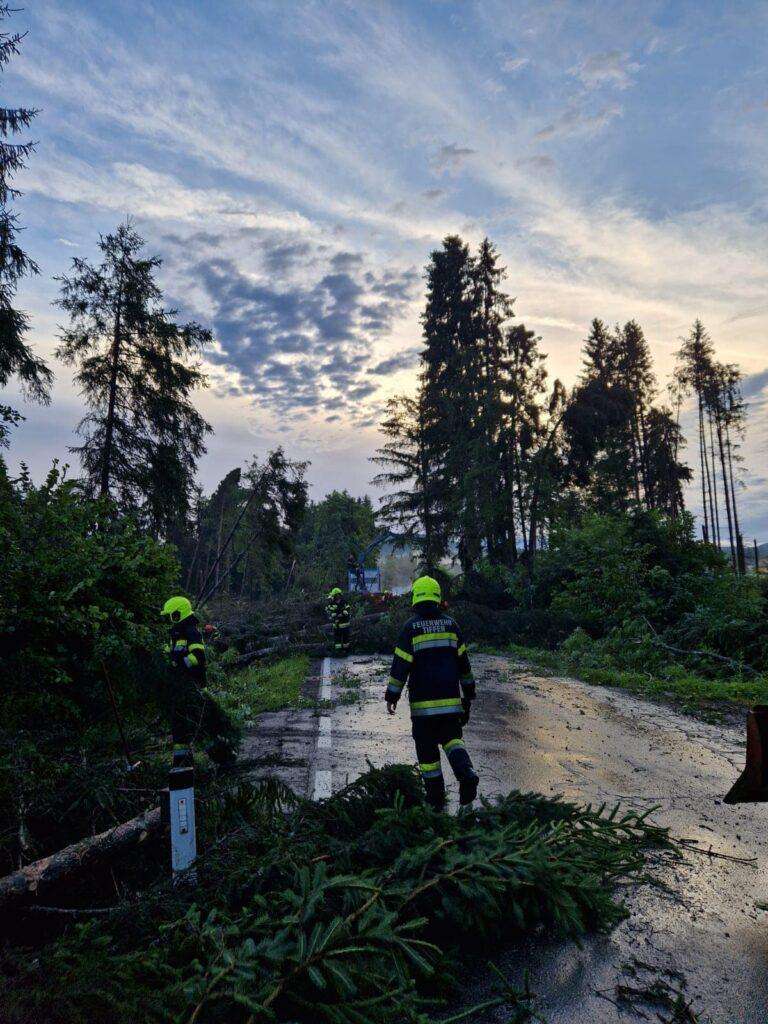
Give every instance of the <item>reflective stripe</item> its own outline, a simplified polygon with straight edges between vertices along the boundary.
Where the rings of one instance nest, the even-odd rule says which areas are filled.
[[[197,656],[191,653],[184,658],[185,665],[189,668],[198,666],[199,662]]]
[[[456,738],[449,741],[443,745],[446,753],[448,753],[455,749],[460,748],[465,748],[465,744],[463,740],[464,739]]]
[[[424,633],[414,637],[412,642],[414,646],[420,645],[425,642],[440,640],[454,640],[458,645],[458,635],[454,632],[442,632],[438,633]]]
[[[417,644],[414,641],[414,648],[417,653],[428,649],[437,648],[456,648],[456,640],[444,639],[441,640],[436,640],[421,642]]]
[[[388,682],[388,689],[393,691],[399,694],[403,690],[404,683],[401,682],[390,676]]]
[[[188,648],[190,652],[197,650],[205,651],[205,646],[201,643],[191,643]]]
[[[423,778],[436,778],[442,776],[442,769],[439,761],[432,763],[419,764],[419,769]]]
[[[394,652],[395,656],[399,657],[403,660],[409,663],[413,663],[413,656],[400,648],[396,647]]]
[[[177,639],[174,643],[174,649],[177,650],[186,649],[188,645],[188,641],[184,639]]]
[[[450,706],[448,707],[430,708],[411,710],[411,718],[433,716],[450,714],[455,715],[461,711],[461,706]]]
[[[460,656],[466,653],[467,649],[466,644],[461,644],[458,649],[458,652],[459,656]]]
[[[459,697],[452,698],[424,701],[413,702],[411,706],[415,709],[425,709],[452,706],[460,706],[461,701]]]

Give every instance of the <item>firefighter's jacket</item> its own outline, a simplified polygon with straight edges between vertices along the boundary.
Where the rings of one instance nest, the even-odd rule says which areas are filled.
[[[170,643],[166,648],[175,671],[184,673],[184,677],[195,684],[199,688],[205,686],[206,666],[205,648],[196,616],[192,614],[179,623],[172,624],[170,631]]]
[[[326,612],[331,622],[335,627],[342,628],[350,625],[351,619],[351,609],[349,604],[342,596],[340,596],[330,599],[326,606]]]
[[[462,698],[467,701],[474,701],[476,688],[466,648],[458,624],[434,602],[424,602],[416,607],[414,614],[401,631],[394,654],[385,699],[389,702],[396,703],[407,683],[412,719],[462,713]]]

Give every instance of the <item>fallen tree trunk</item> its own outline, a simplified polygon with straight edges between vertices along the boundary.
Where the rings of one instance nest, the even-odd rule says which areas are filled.
[[[0,878],[0,913],[27,905],[84,872],[109,860],[142,843],[161,830],[161,810],[156,807],[93,837],[88,838],[30,864],[7,876]]]

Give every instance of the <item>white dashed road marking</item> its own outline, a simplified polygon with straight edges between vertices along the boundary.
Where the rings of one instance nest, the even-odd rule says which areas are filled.
[[[330,797],[332,793],[332,771],[330,765],[330,754],[323,753],[332,749],[332,720],[330,715],[322,715],[319,719],[313,795],[313,799],[318,800]],[[327,657],[323,659],[321,671],[320,701],[331,701],[331,659]]]
[[[322,716],[319,721],[319,734],[317,742],[318,749],[330,749],[331,745],[331,718],[327,716]]]
[[[323,658],[322,668],[320,694],[320,699],[324,701],[331,699],[331,687],[330,682],[331,674],[330,657]]]
[[[317,770],[315,776],[315,781],[313,795],[314,800],[324,799],[332,796],[332,774],[330,770]]]

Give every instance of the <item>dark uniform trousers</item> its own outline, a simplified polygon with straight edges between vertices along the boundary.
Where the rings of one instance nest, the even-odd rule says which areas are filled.
[[[416,718],[412,720],[412,732],[421,774],[424,782],[427,801],[434,807],[442,807],[445,801],[445,785],[440,762],[440,746],[444,750],[457,781],[469,781],[473,776],[473,767],[471,759],[463,741],[461,721],[459,715],[440,715],[435,717]]]

